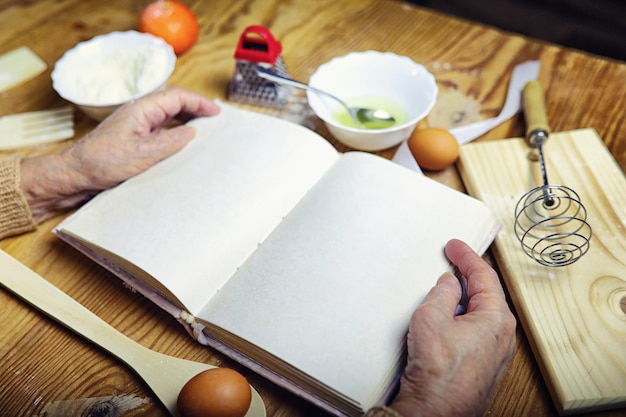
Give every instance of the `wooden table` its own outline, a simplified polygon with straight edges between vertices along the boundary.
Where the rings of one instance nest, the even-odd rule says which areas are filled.
[[[201,33],[197,44],[180,58],[170,82],[224,100],[234,66],[233,52],[240,33],[250,24],[265,24],[282,43],[284,58],[293,77],[306,81],[318,65],[336,56],[359,50],[385,50],[408,56],[425,65],[436,76],[442,92],[457,91],[479,103],[482,118],[494,116],[502,106],[511,69],[517,64],[533,58],[541,61],[540,80],[546,89],[549,119],[555,132],[590,126],[598,131],[622,169],[626,171],[626,126],[623,122],[623,110],[626,106],[626,64],[608,60],[505,33],[398,2],[370,0],[316,1],[297,0],[286,2],[268,0],[223,2],[188,0],[190,6],[200,19]],[[0,409],[3,416],[39,416],[46,408],[50,417],[53,405],[86,404],[86,399],[115,396],[118,405],[133,396],[147,403],[124,415],[165,416],[165,411],[154,401],[145,385],[122,364],[20,301],[5,290],[0,290]],[[169,355],[239,368],[223,356],[193,342],[175,321],[146,300],[123,287],[120,281],[56,239],[49,231],[62,219],[56,218],[42,225],[36,232],[0,241],[0,247],[72,296],[128,336],[146,346]],[[56,60],[76,43],[110,31],[135,29],[138,15],[148,1],[113,0],[105,2],[69,0],[28,2],[0,0],[0,53],[26,44],[49,64],[48,73],[0,95],[0,115],[62,105],[62,101],[51,87],[50,72]],[[553,416],[557,414],[522,329],[518,329],[517,351],[510,366],[499,384],[485,416]],[[242,370],[266,401],[268,416],[298,416],[323,415],[319,410],[249,372]],[[484,135],[480,140],[521,136],[524,128],[522,117],[516,117]],[[455,188],[464,189],[455,167],[429,175]],[[76,120],[77,137],[94,128],[94,122],[77,113]],[[347,150],[331,138],[318,120],[310,119],[314,127],[342,150]],[[623,410],[586,414],[601,417],[624,415]],[[31,151],[47,152],[67,146],[71,141]],[[379,153],[387,158],[393,156],[393,149]]]

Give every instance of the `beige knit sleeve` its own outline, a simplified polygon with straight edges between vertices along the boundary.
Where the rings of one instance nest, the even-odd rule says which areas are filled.
[[[382,406],[378,406],[370,409],[363,417],[404,417],[398,413],[394,410],[390,408]]]
[[[35,230],[37,226],[33,219],[30,209],[20,187],[20,165],[21,157],[0,158],[0,239],[10,236]]]

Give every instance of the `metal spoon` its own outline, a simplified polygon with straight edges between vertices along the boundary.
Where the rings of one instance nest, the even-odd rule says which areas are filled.
[[[383,110],[354,107],[350,107],[342,100],[332,94],[309,85],[278,74],[264,67],[257,65],[256,70],[258,76],[268,80],[309,90],[326,96],[340,103],[347,111],[355,125],[359,127],[366,128],[368,124],[373,127],[380,128],[389,127],[395,123],[395,118],[387,112]]]

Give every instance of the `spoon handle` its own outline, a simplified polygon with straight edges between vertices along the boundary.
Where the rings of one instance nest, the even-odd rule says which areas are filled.
[[[305,89],[311,90],[317,92],[321,92],[313,87],[305,83],[301,82],[295,80],[281,75],[259,65],[257,65],[256,68],[257,75],[265,79],[283,84]]]
[[[0,249],[0,284],[42,312],[110,353],[133,369],[147,384],[172,415],[177,416],[176,401],[181,388],[195,375],[215,366],[174,357],[153,351],[134,341],[118,331],[77,301]],[[264,417],[266,413],[263,401],[257,392],[251,386],[253,394],[252,404],[245,417]]]
[[[290,78],[283,76],[272,71],[257,64],[256,69],[257,75],[262,78],[287,85],[312,91],[318,94],[324,95],[334,100],[344,107],[348,112],[349,115],[354,118],[352,110],[348,107],[346,103],[334,95],[323,90],[317,89],[317,88],[302,82],[294,80]]]
[[[42,312],[80,335],[111,353],[116,354],[121,344],[131,353],[137,353],[134,344],[128,344],[129,339],[75,300],[48,281],[44,279],[3,251],[0,251],[0,284]]]

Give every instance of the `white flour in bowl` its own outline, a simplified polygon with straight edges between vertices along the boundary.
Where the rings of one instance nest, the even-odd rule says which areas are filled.
[[[163,49],[155,46],[142,46],[133,49],[123,50],[102,61],[95,60],[80,68],[74,68],[72,73],[67,76],[74,78],[73,87],[74,91],[73,96],[80,97],[82,102],[88,102],[93,104],[116,103],[123,102],[136,95],[153,89],[164,80],[167,69],[167,54]]]

